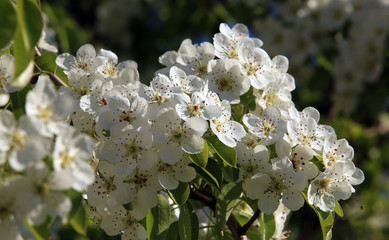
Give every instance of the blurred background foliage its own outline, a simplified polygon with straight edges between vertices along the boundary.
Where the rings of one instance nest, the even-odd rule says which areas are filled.
[[[42,2],[42,8],[48,19],[48,27],[53,30],[48,37],[57,44],[61,52],[75,53],[80,46],[86,43],[91,43],[98,49],[102,48],[111,50],[116,53],[121,61],[130,59],[138,62],[141,81],[146,83],[151,80],[156,70],[162,67],[158,62],[158,57],[168,50],[177,50],[184,39],[189,38],[195,43],[206,41],[212,42],[212,36],[216,33],[221,22],[247,24],[253,37],[258,37],[264,41],[263,49],[272,57],[277,54],[286,55],[290,60],[290,72],[296,79],[296,90],[292,92],[294,101],[299,111],[308,106],[316,107],[321,113],[321,123],[333,126],[339,138],[346,138],[355,149],[355,164],[364,171],[366,179],[364,183],[356,188],[356,192],[350,200],[340,202],[345,212],[345,216],[336,218],[332,239],[386,239],[389,234],[389,79],[387,27],[379,23],[386,23],[389,12],[386,1],[351,0],[335,1],[296,0],[282,1],[250,0],[239,1],[235,0],[214,1],[205,0],[47,0]],[[321,239],[320,225],[312,209],[306,206],[303,210],[293,213],[287,226],[292,230],[290,239]],[[85,239],[70,229],[62,229],[68,234],[60,234],[62,239]],[[112,239],[91,228],[87,235],[91,239]],[[366,29],[359,21],[369,25]]]

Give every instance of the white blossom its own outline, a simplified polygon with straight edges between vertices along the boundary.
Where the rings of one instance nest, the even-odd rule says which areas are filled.
[[[231,114],[231,106],[229,102],[224,100],[221,104],[222,109],[222,113],[220,117],[210,121],[210,126],[212,131],[218,138],[221,142],[230,147],[236,147],[236,141],[242,139],[246,134],[246,132],[241,124],[235,121],[230,120]]]
[[[333,211],[335,207],[335,200],[344,200],[348,199],[355,190],[351,185],[358,185],[364,181],[364,174],[360,169],[355,167],[351,161],[347,161],[345,162],[338,162],[333,165],[324,172],[320,174],[313,180],[309,186],[308,191],[308,201],[309,203],[318,207],[323,211],[327,212],[329,211]]]

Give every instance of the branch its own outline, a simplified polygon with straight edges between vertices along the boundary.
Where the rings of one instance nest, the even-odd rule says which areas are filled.
[[[214,211],[216,207],[216,198],[213,196],[209,196],[204,194],[204,189],[200,190],[196,189],[193,185],[190,185],[190,193],[189,197],[192,199],[201,201],[203,203],[207,206]]]
[[[54,74],[50,73],[46,73],[49,75],[50,79],[54,80],[53,81],[56,85],[69,86],[64,82],[59,78],[59,77]],[[35,46],[35,50],[37,55],[39,56],[43,56],[42,55],[38,47]]]
[[[233,236],[235,240],[247,240],[246,234],[248,230],[259,216],[260,215],[260,211],[258,208],[253,215],[247,223],[243,226],[241,226],[234,215],[232,213],[229,217],[226,224]],[[203,203],[215,212],[216,207],[217,199],[211,189],[208,185],[202,189],[197,189],[192,185],[190,185],[190,193],[189,197],[192,199],[201,201]]]
[[[245,235],[248,230],[259,216],[261,212],[258,208],[253,215],[247,223],[243,226],[241,230],[242,230],[242,234],[243,232]]]

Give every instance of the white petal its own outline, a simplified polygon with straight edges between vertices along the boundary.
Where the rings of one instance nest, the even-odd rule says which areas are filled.
[[[72,173],[74,181],[72,187],[76,190],[81,192],[82,191],[86,190],[87,186],[91,184],[94,180],[95,174],[94,175],[94,170],[88,163],[81,160],[80,160],[78,161],[77,162],[77,168],[73,169]]]
[[[341,181],[343,182],[336,182],[330,185],[330,187],[329,187],[334,196],[336,200],[341,200],[339,199],[346,200],[351,197],[351,195],[354,191],[354,190],[351,185],[347,182],[345,181]]]
[[[76,61],[75,57],[71,55],[68,53],[62,53],[64,54],[60,54],[56,59],[56,63],[60,68],[68,70],[72,69],[72,67],[76,65]]]
[[[163,187],[169,190],[173,190],[177,188],[179,183],[175,177],[173,175],[169,174],[160,174],[158,178],[161,185]]]
[[[147,239],[147,232],[144,227],[140,224],[136,224],[136,235],[139,240],[142,240]]]
[[[243,189],[246,193],[249,198],[253,199],[257,199],[261,197],[271,184],[271,180],[269,176],[264,174],[260,174],[259,177],[251,179],[246,179],[243,183],[242,187]]]
[[[13,217],[12,221],[11,219],[3,219],[0,225],[0,234],[3,239],[21,240],[23,239],[18,228],[17,224],[15,219]]]
[[[204,132],[208,129],[208,126],[207,121],[198,117],[191,117],[193,118],[189,118],[184,124],[184,128],[190,128],[194,130],[198,135],[202,136]]]
[[[4,89],[0,89],[0,106],[4,106],[9,102],[10,96]]]
[[[115,165],[115,173],[121,176],[127,177],[128,176],[133,172],[136,167],[137,166],[135,162],[131,161],[124,161],[126,160],[118,162]]]
[[[71,176],[71,172],[68,168],[64,170],[51,172],[49,179],[49,183],[52,189],[55,190],[65,190],[71,188],[71,187],[73,183],[73,179]]]
[[[148,151],[143,151],[139,161],[138,162],[138,167],[143,170],[148,170],[152,168],[158,159],[158,154],[156,151],[152,150],[146,150]]]
[[[144,218],[147,214],[149,209],[154,207],[157,205],[158,201],[157,192],[149,188],[143,188],[138,191],[137,197],[133,200],[132,205],[133,203],[133,208],[131,212],[134,217],[135,218],[139,220]]]
[[[181,146],[174,142],[170,142],[166,144],[162,144],[159,151],[159,155],[162,161],[169,164],[173,164],[177,162],[181,159],[183,152]]]
[[[76,55],[82,59],[87,58],[94,57],[96,56],[96,52],[94,46],[90,44],[85,44],[80,47],[77,52]]]
[[[178,180],[182,182],[189,182],[193,180],[196,176],[196,172],[194,168],[190,167],[191,166],[183,165],[185,166],[175,168],[176,173],[175,176],[177,179]]]
[[[107,58],[113,62],[113,63],[117,64],[118,60],[118,58],[116,54],[111,51],[103,49],[100,49],[98,55],[98,56],[102,56]]]
[[[207,105],[204,109],[203,115],[205,119],[210,120],[212,120],[220,117],[221,113],[221,108],[219,106],[215,105]]]
[[[291,153],[292,148],[290,144],[286,141],[282,139],[280,141],[276,142],[275,146],[276,148],[276,152],[279,157],[289,157]]]
[[[362,183],[364,180],[365,179],[364,174],[362,170],[358,168],[355,168],[355,171],[353,175],[348,179],[350,183],[350,184],[354,185],[358,185]]]
[[[204,144],[205,142],[203,138],[195,136],[191,137],[189,137],[185,138],[182,145],[182,149],[186,152],[190,154],[197,154],[201,152],[204,148]]]
[[[279,196],[274,192],[270,192],[270,191],[262,195],[258,200],[258,208],[266,214],[270,214],[274,212],[278,207],[279,203]]]
[[[301,208],[304,204],[304,199],[300,192],[295,192],[291,190],[285,190],[284,192],[283,190],[282,201],[286,207],[293,211],[295,211]]]
[[[103,146],[101,152],[102,155],[105,160],[112,162],[117,162],[122,159],[122,158],[125,153],[125,149],[111,140],[109,140],[105,142],[104,141]]]
[[[122,204],[126,204],[132,201],[136,195],[136,193],[129,184],[125,183],[118,185],[116,190],[113,192],[114,198],[118,203]]]
[[[277,55],[272,59],[272,63],[273,67],[274,67],[281,73],[285,73],[287,72],[289,63],[288,58],[285,58],[287,57],[281,55]]]

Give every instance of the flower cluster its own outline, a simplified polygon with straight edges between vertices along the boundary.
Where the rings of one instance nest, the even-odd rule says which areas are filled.
[[[237,182],[242,182],[243,192],[247,197],[257,201],[258,209],[267,214],[275,213],[281,219],[276,233],[282,236],[282,226],[285,220],[277,210],[285,207],[293,211],[300,209],[304,203],[302,192],[306,191],[308,202],[324,211],[334,211],[336,201],[348,199],[354,191],[353,185],[360,184],[364,179],[363,172],[353,165],[353,149],[345,139],[338,139],[333,129],[329,126],[319,124],[320,113],[310,106],[300,112],[295,107],[290,93],[295,89],[294,79],[288,72],[289,62],[285,56],[279,55],[271,58],[262,47],[262,40],[250,37],[246,25],[236,24],[231,28],[226,24],[221,24],[219,33],[214,34],[213,43],[194,44],[188,39],[184,40],[178,50],[166,52],[158,60],[165,68],[158,70],[148,86],[140,82],[136,63],[132,61],[119,62],[115,53],[102,49],[98,51],[90,44],[83,45],[74,56],[67,53],[60,54],[56,59],[56,63],[67,76],[69,86],[61,86],[57,91],[47,75],[41,75],[34,88],[27,95],[26,114],[17,121],[12,113],[6,110],[0,113],[1,167],[13,169],[5,172],[1,193],[9,192],[5,198],[0,198],[0,209],[8,210],[0,215],[0,223],[14,224],[16,219],[26,219],[38,224],[45,220],[46,216],[64,216],[70,210],[70,202],[62,191],[72,188],[78,191],[86,191],[86,197],[97,222],[108,235],[121,234],[122,239],[147,239],[147,231],[141,223],[151,208],[158,206],[158,192],[177,189],[180,183],[189,183],[198,176],[191,160],[195,154],[202,154],[209,138],[217,139],[218,143],[236,151]],[[210,156],[217,153],[204,153]]]
[[[84,192],[94,179],[94,169],[91,165],[93,150],[96,142],[90,136],[81,133],[77,128],[70,126],[67,120],[73,109],[71,96],[58,93],[54,85],[47,75],[41,75],[33,90],[29,91],[26,97],[25,115],[19,116],[8,110],[3,110],[0,114],[0,162],[1,172],[0,191],[1,195],[0,202],[0,233],[6,239],[21,239],[21,234],[17,222],[26,219],[31,225],[40,225],[49,217],[65,217],[71,209],[71,201],[67,194],[68,190],[73,189],[80,192]]]
[[[109,234],[127,233],[131,228],[140,240],[145,236],[136,223],[145,217],[149,209],[157,205],[157,192],[163,188],[170,190],[177,188],[179,182],[189,182],[196,177],[196,172],[189,164],[188,154],[199,154],[205,145],[204,134],[216,135],[220,142],[236,150],[239,173],[239,181],[243,180],[243,188],[248,197],[258,200],[258,208],[269,215],[278,208],[280,201],[289,209],[296,210],[303,206],[304,199],[300,192],[309,185],[308,196],[309,202],[325,211],[334,211],[335,200],[347,199],[355,189],[351,186],[363,182],[363,173],[352,164],[353,150],[344,139],[338,141],[332,127],[319,124],[319,112],[310,106],[301,112],[295,108],[291,98],[291,91],[295,89],[294,78],[288,73],[288,59],[283,56],[270,57],[261,47],[263,42],[256,38],[250,38],[247,27],[239,23],[231,28],[225,24],[221,24],[219,33],[215,34],[213,43],[194,44],[188,39],[183,41],[178,51],[170,51],[162,55],[158,61],[166,67],[159,70],[148,86],[140,83],[136,63],[129,61],[119,63],[116,54],[102,49],[97,53],[91,45],[84,45],[78,51],[76,56],[61,54],[55,62],[68,73],[70,88],[62,88],[63,93],[71,90],[76,103],[71,121],[83,131],[95,137],[97,141],[96,155],[100,160],[95,182],[87,190],[89,204],[101,212],[102,228]],[[248,92],[250,88],[254,89],[256,110],[243,116],[242,123],[232,116],[231,106],[240,104],[240,97]],[[270,159],[270,145],[275,145],[276,157]],[[124,210],[120,205],[132,204],[131,210]],[[322,159],[322,166],[315,164],[314,159]],[[119,225],[124,217],[129,224]],[[116,224],[122,228],[112,228]]]

